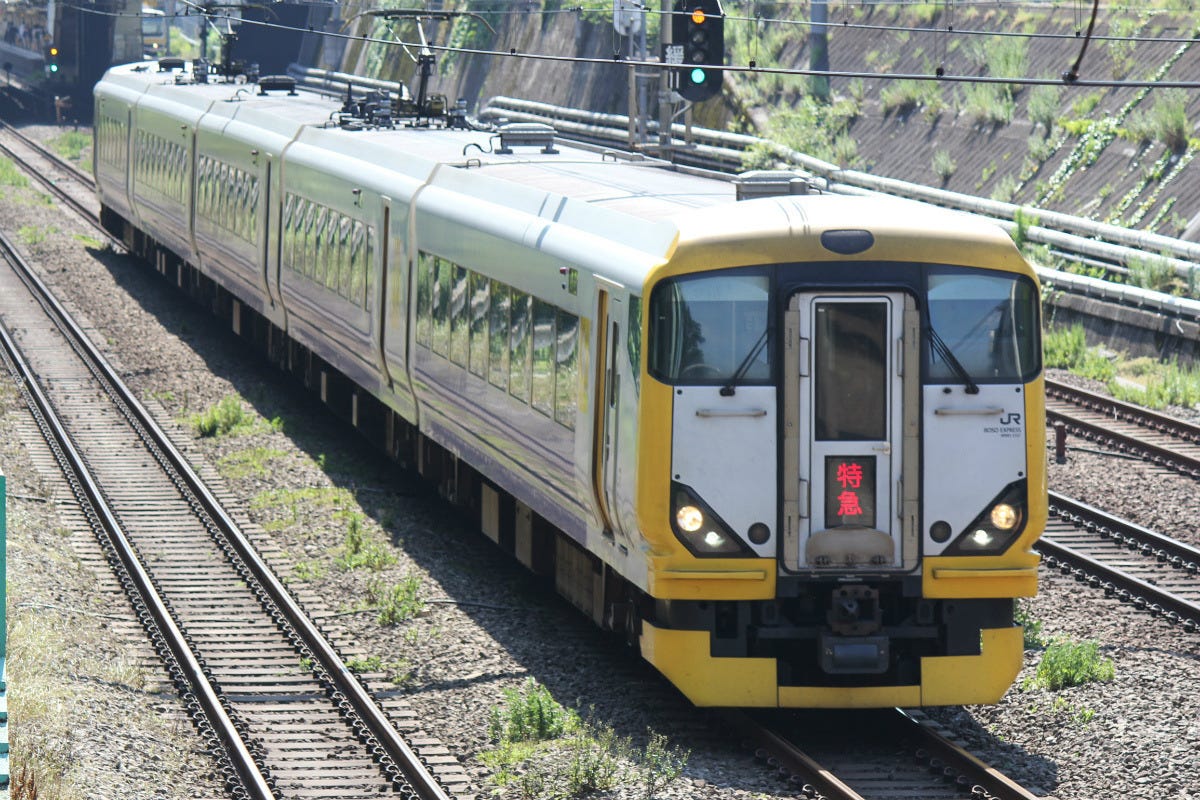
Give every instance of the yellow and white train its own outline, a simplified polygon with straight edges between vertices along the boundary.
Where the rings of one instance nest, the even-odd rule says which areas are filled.
[[[176,64],[115,66],[95,89],[95,172],[106,225],[173,280],[192,290],[374,442],[437,483],[445,495],[477,513],[482,530],[603,626],[622,633],[669,680],[699,705],[778,707],[909,706],[990,702],[1004,694],[1022,664],[1022,631],[1013,621],[1014,598],[1035,594],[1038,558],[1032,549],[1047,517],[1039,290],[1034,273],[1002,230],[969,217],[896,200],[814,193],[800,180],[774,174],[735,181],[621,153],[564,144],[536,125],[477,131],[456,115],[406,119],[384,98],[333,100],[264,79],[261,87],[212,81]]]

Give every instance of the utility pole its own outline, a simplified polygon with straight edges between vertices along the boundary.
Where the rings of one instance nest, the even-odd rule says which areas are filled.
[[[827,30],[828,14],[827,0],[812,0],[811,6],[810,53],[810,69],[823,74],[813,75],[811,79],[811,89],[814,96],[822,102],[828,102],[830,97],[828,42]]]

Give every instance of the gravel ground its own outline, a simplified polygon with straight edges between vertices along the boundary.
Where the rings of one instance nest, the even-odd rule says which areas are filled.
[[[481,798],[496,793],[495,774],[480,758],[493,748],[487,732],[490,712],[529,677],[540,681],[562,702],[642,748],[651,729],[691,752],[683,776],[655,795],[670,799],[794,797],[794,790],[767,775],[746,751],[716,730],[695,737],[701,719],[655,672],[637,662],[497,552],[420,483],[374,456],[198,311],[184,305],[148,270],[85,245],[82,226],[32,199],[32,191],[1,187],[0,226],[8,234],[21,225],[41,225],[50,235],[26,249],[52,264],[47,280],[88,316],[132,385],[167,422],[186,427],[188,417],[237,392],[258,422],[234,436],[203,440],[203,452],[292,560],[284,576],[318,593],[338,610],[350,635],[394,679],[437,737],[467,766]],[[982,756],[1032,788],[1055,798],[1200,798],[1200,700],[1196,696],[1200,639],[1044,570],[1042,593],[1024,606],[1042,625],[1042,636],[1097,640],[1115,668],[1114,680],[1055,692],[1021,689],[1042,655],[1031,649],[1017,685],[995,706],[943,709],[930,712]],[[1066,465],[1051,464],[1051,487],[1172,533],[1193,535],[1200,496],[1196,483],[1128,459],[1073,449]],[[117,733],[125,741],[120,770],[102,746],[87,762],[86,774],[114,785],[129,780],[128,797],[183,798],[204,791],[205,769],[186,730],[168,712],[126,715]],[[370,606],[383,590],[414,580],[426,609],[401,625],[381,626]],[[49,604],[82,608],[96,602],[94,580],[81,570],[55,567]],[[10,498],[10,544],[56,525],[47,504],[39,504],[40,519]],[[376,569],[339,567],[351,531],[366,533],[366,552],[382,553]],[[81,657],[78,652],[126,652],[136,646],[97,628],[102,643],[62,643],[62,661]],[[21,544],[9,560],[14,597],[49,571],[35,564],[22,565]],[[113,741],[93,717],[74,715],[73,741]],[[168,781],[147,743],[161,739],[186,777]],[[22,729],[17,645],[28,629],[13,627],[14,729]],[[27,471],[20,485],[38,480],[11,445],[0,456],[10,476]],[[72,561],[68,538],[41,535],[50,558]],[[605,797],[640,797],[645,787],[631,777]],[[78,687],[81,703],[99,702],[111,689],[88,693],[95,683],[83,680]],[[149,712],[170,706],[169,699],[142,692]],[[10,400],[1,421],[22,415]],[[46,613],[29,620],[31,626],[54,618]]]

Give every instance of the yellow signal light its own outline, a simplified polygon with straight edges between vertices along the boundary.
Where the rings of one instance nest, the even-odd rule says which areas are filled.
[[[59,49],[56,47],[51,46],[50,51],[49,51],[51,56],[57,56],[59,53]]]
[[[699,25],[704,23],[706,19],[706,14],[702,8],[695,8],[691,15],[691,19],[694,24]]]

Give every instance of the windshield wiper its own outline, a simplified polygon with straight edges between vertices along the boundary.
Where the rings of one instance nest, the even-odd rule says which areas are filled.
[[[926,331],[934,351],[951,369],[964,385],[966,394],[978,394],[980,390],[970,375],[932,326],[928,326]]]
[[[741,362],[729,382],[720,389],[720,396],[733,396],[736,391],[736,387],[768,341],[770,330],[769,326],[763,332],[755,344]]]

